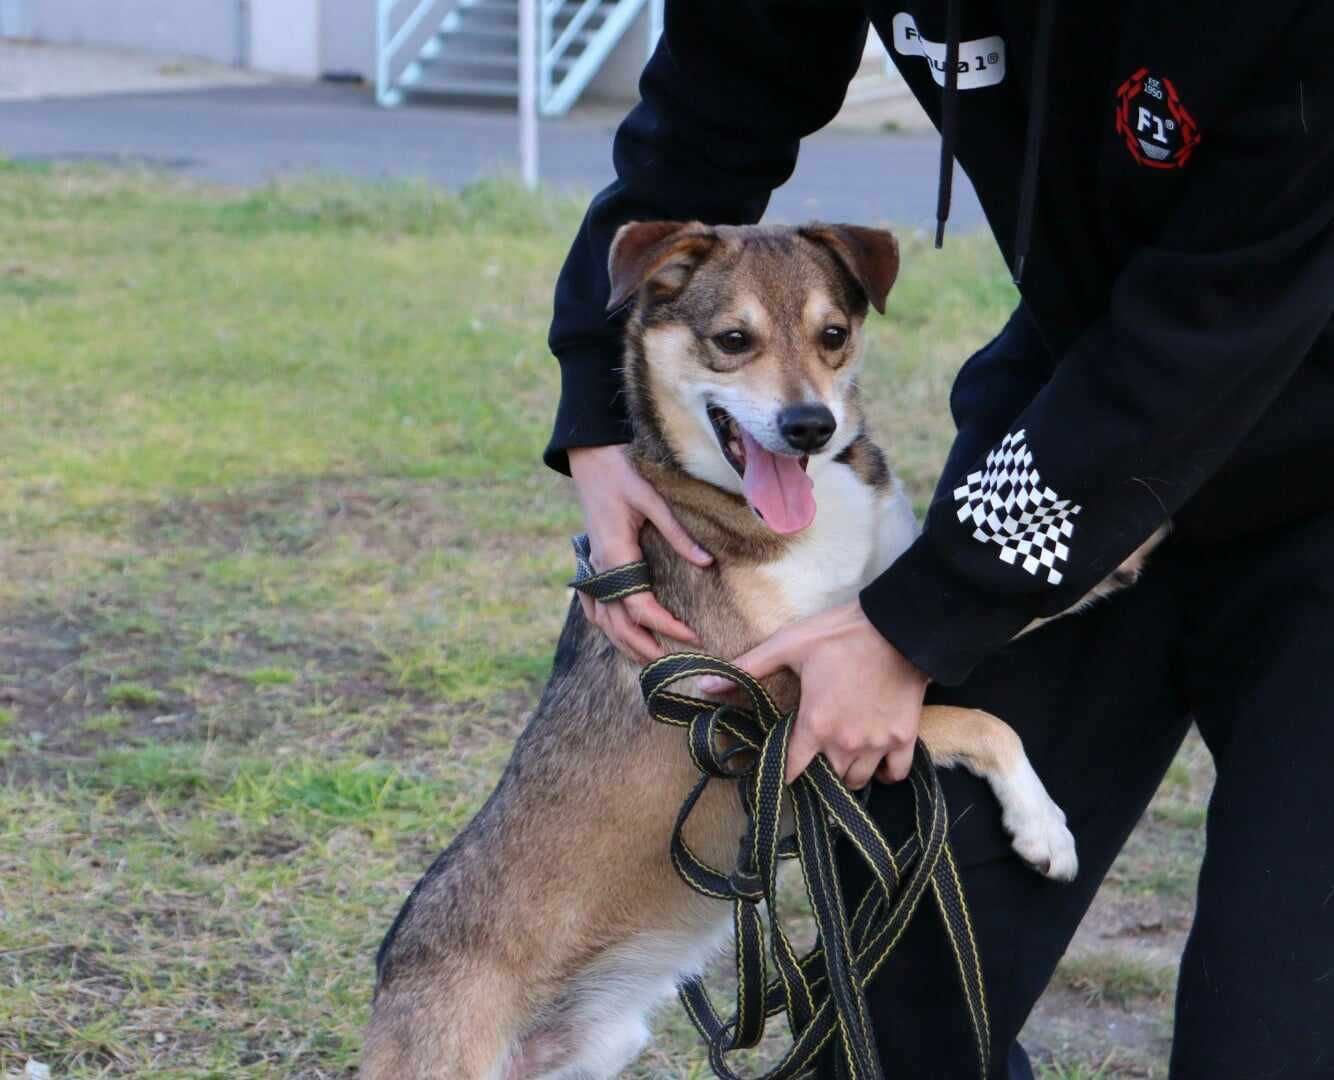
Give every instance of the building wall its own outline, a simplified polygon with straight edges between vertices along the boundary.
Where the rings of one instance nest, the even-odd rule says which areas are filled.
[[[647,5],[625,33],[585,91],[585,98],[603,101],[631,103],[638,100],[638,84],[640,76],[651,52],[650,35],[650,15]]]
[[[245,0],[54,0],[25,0],[23,18],[27,33],[35,39],[67,44],[93,44],[190,55],[230,64],[239,62],[246,38],[247,18]]]
[[[0,37],[6,37],[27,38],[32,36],[32,29],[29,21],[27,0],[0,0]]]
[[[249,0],[249,47],[248,66],[257,70],[314,79],[321,73],[320,38],[321,0]]]
[[[368,82],[373,80],[375,63],[375,0],[321,0],[320,40],[321,44],[321,73],[351,74],[359,75]]]

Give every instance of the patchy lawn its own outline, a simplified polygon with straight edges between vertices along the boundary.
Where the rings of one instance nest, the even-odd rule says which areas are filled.
[[[309,185],[241,194],[123,173],[0,166],[0,768],[0,1075],[40,1058],[59,1076],[350,1076],[368,1004],[374,948],[409,885],[486,794],[543,680],[566,601],[567,539],[579,521],[567,488],[538,464],[557,379],[543,344],[552,282],[580,209],[489,183],[453,197],[424,186]],[[1050,1078],[1162,1075],[1169,1034],[1172,967],[1189,918],[1208,781],[1207,755],[1192,742],[1118,864],[1029,1030]],[[875,321],[867,386],[875,426],[916,497],[924,498],[949,440],[944,399],[954,366],[1001,324],[1014,295],[987,242],[954,238],[943,255],[908,236],[891,319]],[[673,1008],[634,1077],[706,1076],[689,1027]]]

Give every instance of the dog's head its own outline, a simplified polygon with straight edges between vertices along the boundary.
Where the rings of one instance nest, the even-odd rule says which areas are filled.
[[[637,222],[623,226],[614,238],[609,261],[612,310],[635,301],[627,329],[626,379],[638,451],[654,461],[741,496],[775,533],[794,533],[810,524],[815,512],[813,479],[861,433],[863,421],[855,383],[863,352],[862,326],[869,305],[881,312],[898,270],[898,246],[890,232],[854,226],[814,224],[802,227],[709,227],[697,223]]]

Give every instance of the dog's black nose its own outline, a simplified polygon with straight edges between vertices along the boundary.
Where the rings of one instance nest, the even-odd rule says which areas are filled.
[[[802,403],[785,407],[780,412],[778,418],[779,429],[786,441],[795,449],[807,453],[819,450],[830,440],[836,428],[836,422],[831,410],[824,405],[816,403]]]

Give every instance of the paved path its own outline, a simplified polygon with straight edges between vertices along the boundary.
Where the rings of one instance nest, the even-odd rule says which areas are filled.
[[[258,185],[278,176],[314,171],[364,178],[423,177],[454,187],[500,171],[515,172],[515,120],[511,110],[411,105],[388,111],[375,107],[364,87],[291,84],[172,93],[110,95],[73,99],[0,103],[0,154],[21,160],[91,160],[141,163],[227,184]],[[939,147],[935,135],[826,131],[806,141],[795,177],[775,195],[769,219],[795,221],[818,218],[932,227]],[[610,180],[610,137],[615,125],[614,113],[595,112],[542,124],[543,177],[562,188],[593,190]],[[961,173],[957,177],[952,221],[961,231],[985,225],[973,193]]]
[[[87,45],[64,45],[24,40],[0,39],[0,100],[67,98],[116,93],[160,91],[175,92],[215,86],[256,86],[276,81],[275,77],[191,57]]]

